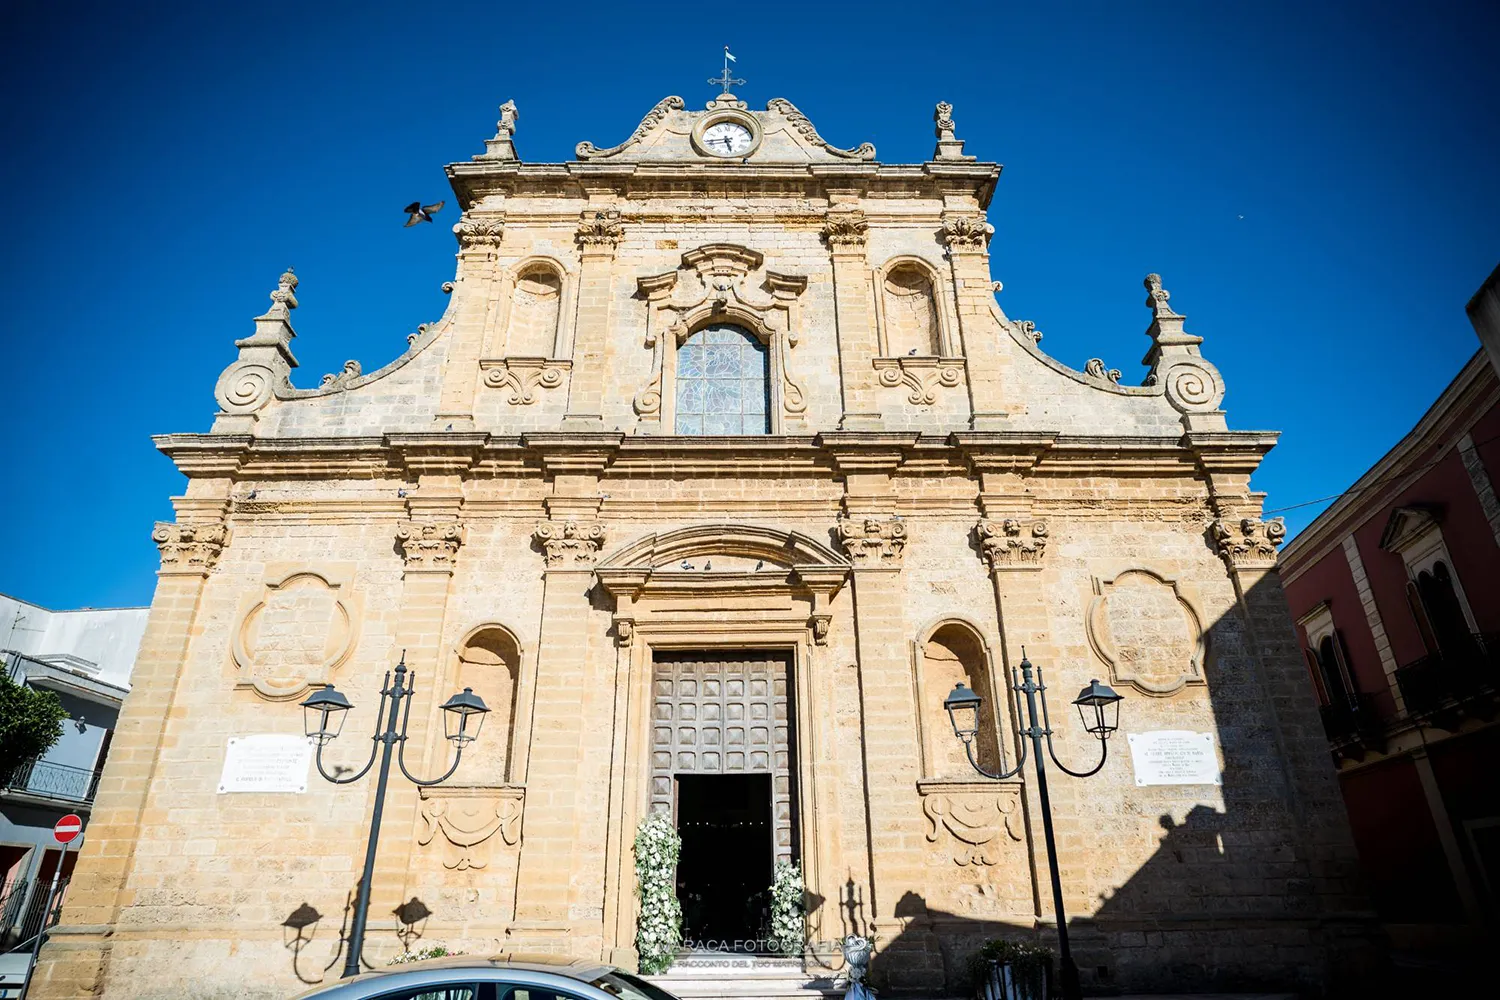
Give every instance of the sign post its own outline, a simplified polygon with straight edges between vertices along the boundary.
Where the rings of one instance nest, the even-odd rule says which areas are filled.
[[[42,914],[42,919],[33,938],[31,952],[26,975],[20,995],[20,1000],[25,1000],[29,989],[43,935],[52,912],[58,883],[65,861],[68,847],[82,832],[83,822],[80,816],[70,813],[60,818],[53,827],[54,838],[63,845],[49,887],[46,906]]]

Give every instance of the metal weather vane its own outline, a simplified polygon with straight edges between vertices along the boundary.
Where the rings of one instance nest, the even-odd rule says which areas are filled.
[[[728,45],[724,45],[724,59],[722,77],[710,78],[707,83],[721,85],[723,94],[730,94],[732,86],[744,85],[747,81],[740,79],[733,78],[730,69],[730,62],[737,62],[736,57],[731,54]]]

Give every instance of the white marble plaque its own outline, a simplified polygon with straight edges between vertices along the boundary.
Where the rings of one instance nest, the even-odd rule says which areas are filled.
[[[304,736],[277,734],[262,734],[228,739],[218,793],[305,793],[313,751],[312,741]]]
[[[1157,731],[1153,732],[1128,734],[1136,786],[1174,785],[1218,785],[1222,783],[1222,775],[1214,745],[1214,734],[1183,731]]]

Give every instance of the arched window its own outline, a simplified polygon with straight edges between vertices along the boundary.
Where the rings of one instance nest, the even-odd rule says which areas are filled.
[[[976,759],[983,768],[999,771],[1003,765],[996,719],[1004,715],[1004,706],[997,704],[990,684],[986,653],[980,640],[967,626],[950,622],[937,629],[922,647],[923,687],[926,697],[922,707],[924,732],[926,736],[928,777],[971,780],[973,773],[961,741],[955,738],[942,700],[961,681],[983,699],[974,751]]]
[[[714,324],[698,331],[685,340],[676,352],[676,433],[692,435],[726,435],[765,434],[770,432],[768,398],[768,356],[766,348],[756,337],[742,327],[726,324]]]
[[[1463,608],[1458,599],[1451,572],[1444,561],[1438,561],[1432,565],[1431,571],[1424,570],[1417,575],[1417,588],[1437,650],[1447,657],[1461,656],[1470,650],[1474,642]]]
[[[1323,638],[1316,654],[1329,703],[1341,708],[1349,706],[1352,701],[1341,669],[1332,634]]]
[[[467,747],[455,778],[456,783],[485,786],[499,786],[509,781],[510,751],[513,736],[521,659],[520,647],[509,631],[499,626],[486,626],[474,631],[459,649],[458,688],[470,687],[482,698],[491,712],[484,722],[480,737]]]
[[[512,297],[508,336],[505,351],[506,357],[553,357],[561,305],[562,283],[560,276],[548,266],[536,266],[525,271],[517,279]]]
[[[908,355],[933,356],[941,354],[937,308],[932,279],[924,269],[914,264],[900,264],[888,272],[884,280],[884,303],[886,346],[887,356],[899,357]]]

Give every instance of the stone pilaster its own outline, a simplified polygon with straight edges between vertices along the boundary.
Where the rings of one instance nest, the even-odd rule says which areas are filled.
[[[469,430],[473,429],[473,404],[480,376],[479,361],[501,311],[499,249],[504,227],[503,216],[472,217],[465,215],[453,228],[459,243],[457,278],[452,293],[461,299],[451,307],[456,320],[446,335],[451,339],[448,358],[443,370],[440,398],[435,423],[440,429]],[[484,308],[466,307],[473,300],[484,302]]]
[[[945,213],[940,236],[947,247],[952,272],[959,329],[968,376],[972,429],[1002,429],[1009,411],[1005,402],[1009,361],[991,329],[994,284],[991,278],[987,246],[994,229],[980,213]]]
[[[581,259],[572,371],[567,412],[562,423],[569,429],[601,429],[603,425],[603,400],[608,358],[607,341],[612,294],[611,277],[616,251],[625,234],[620,212],[611,206],[585,211],[575,234]]]
[[[862,210],[841,207],[830,211],[823,231],[831,256],[833,275],[843,411],[840,427],[844,429],[878,428],[882,423],[876,394],[878,375],[874,367],[878,349],[866,253],[868,223]]]
[[[580,788],[581,753],[590,724],[588,694],[593,680],[589,654],[589,593],[593,570],[605,537],[604,527],[596,521],[564,515],[564,519],[539,522],[533,535],[545,562],[532,743],[527,776],[528,796],[517,885],[517,918],[512,931],[518,939],[536,946],[561,949],[580,899],[576,888],[582,829],[590,821],[583,811],[585,797]],[[602,856],[596,865],[602,882]],[[577,506],[563,503],[558,510]]]
[[[114,929],[129,895],[127,884],[135,859],[143,819],[164,745],[166,732],[196,627],[206,581],[230,536],[223,520],[198,523],[158,523],[151,535],[162,553],[158,582],[131,680],[132,691],[121,710],[61,919],[41,952],[31,991],[33,997],[64,998],[97,997],[103,989],[111,954]]]

